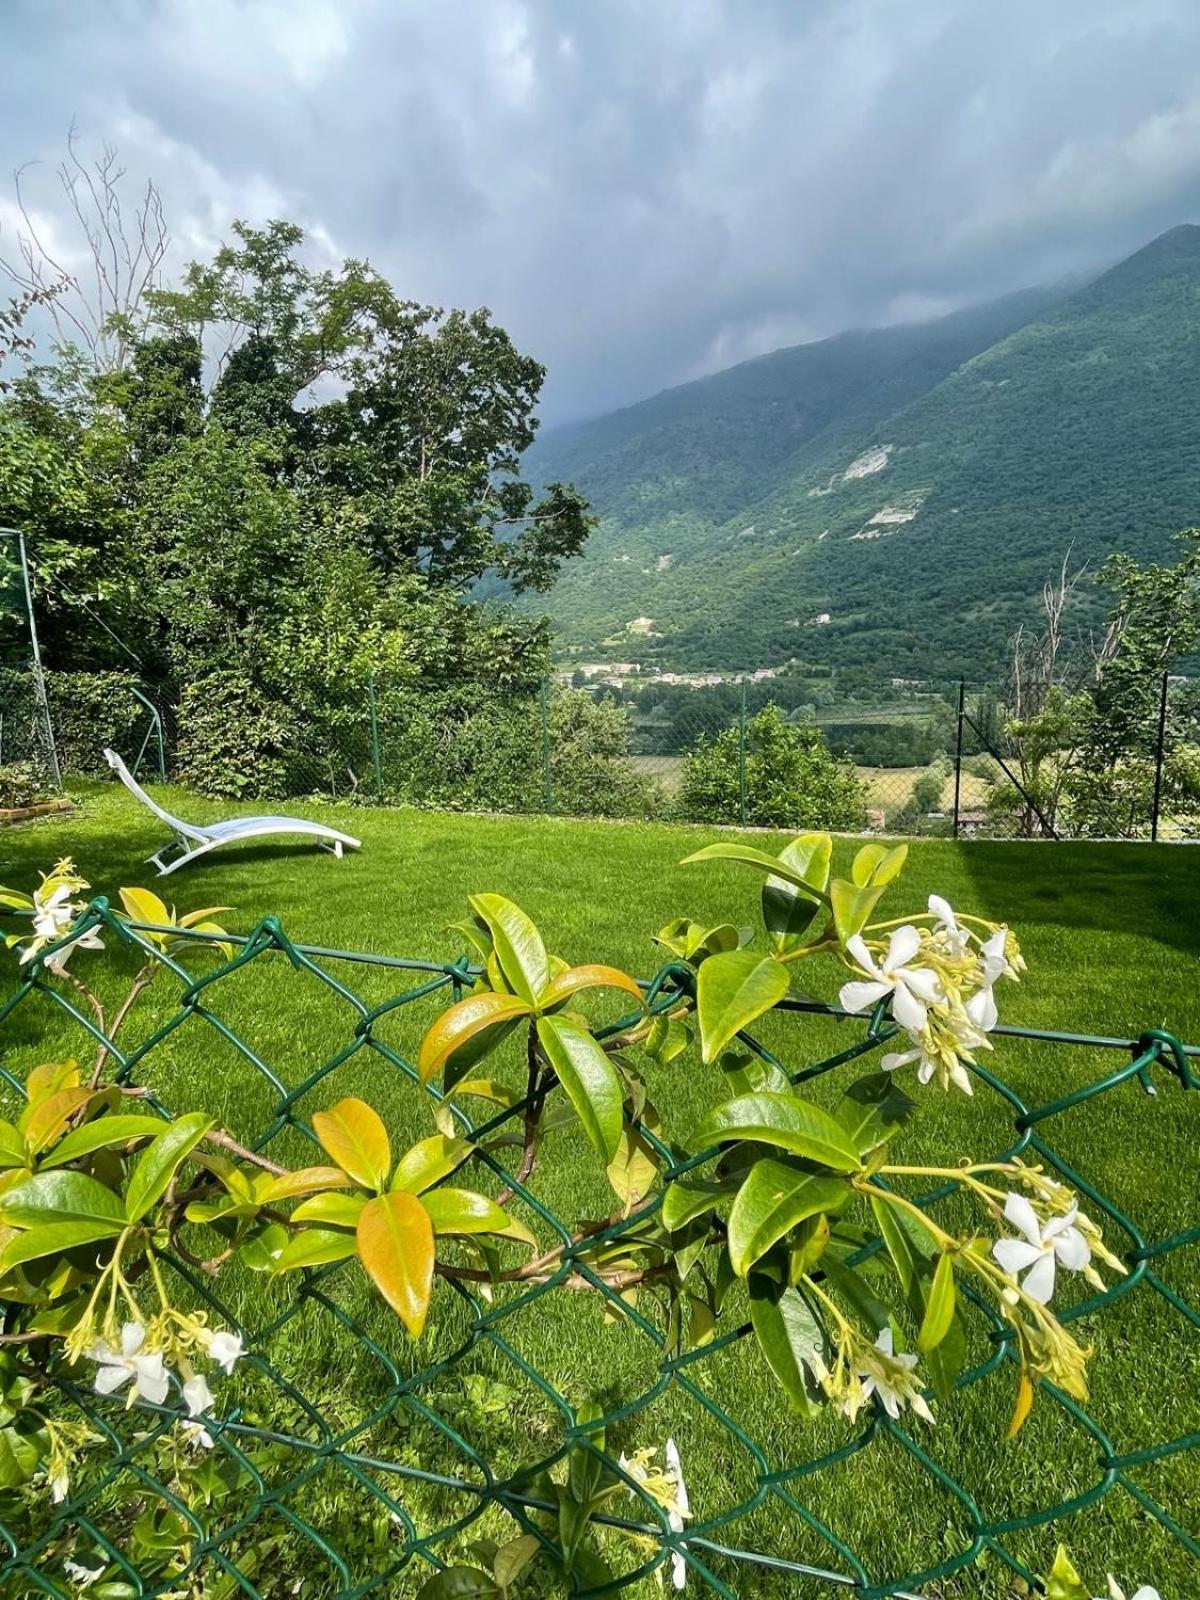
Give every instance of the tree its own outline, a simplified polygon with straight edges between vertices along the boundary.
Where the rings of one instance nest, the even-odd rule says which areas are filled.
[[[683,762],[679,800],[680,815],[690,821],[732,821],[740,816],[744,766],[745,818],[751,824],[770,827],[857,829],[865,820],[864,792],[852,768],[837,764],[815,725],[789,723],[776,705],[770,704],[751,718],[746,727],[744,753],[738,727],[727,728],[711,739],[703,734]]]

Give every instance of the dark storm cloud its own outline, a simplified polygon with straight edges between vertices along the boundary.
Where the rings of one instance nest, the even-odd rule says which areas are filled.
[[[1107,263],[1177,221],[1200,218],[1200,7],[1192,0],[827,0],[177,0],[7,1],[0,66],[0,125],[7,164],[56,157],[72,117],[87,141],[116,140],[133,171],[154,176],[165,195],[180,259],[209,250],[235,216],[289,215],[311,229],[318,254],[367,256],[407,294],[442,304],[486,304],[550,369],[549,414],[591,413],[741,357],[848,326],[906,319]],[[30,191],[52,226],[59,213],[49,166],[30,175]],[[0,244],[11,237],[12,213],[0,202]]]

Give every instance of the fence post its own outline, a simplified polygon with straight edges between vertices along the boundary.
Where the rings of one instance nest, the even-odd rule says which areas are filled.
[[[383,801],[383,781],[376,698],[375,675],[373,671],[368,676],[368,695],[372,758],[377,799]]]
[[[953,838],[958,839],[960,831],[960,811],[963,733],[965,706],[965,681],[960,677],[958,697],[953,814]]]
[[[739,818],[741,826],[747,826],[746,757],[747,691],[745,674],[741,679],[741,691],[739,715],[739,742],[738,777],[739,799]]]
[[[554,800],[551,755],[549,707],[549,675],[542,676],[540,692],[541,744],[544,811],[549,814],[554,812]]]
[[[1160,816],[1161,798],[1164,758],[1166,717],[1167,713],[1169,673],[1164,669],[1161,682],[1155,753],[1155,772],[1152,805],[1151,824],[1151,842],[1157,842]]]

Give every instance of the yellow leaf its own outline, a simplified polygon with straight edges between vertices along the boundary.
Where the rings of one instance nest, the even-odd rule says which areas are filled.
[[[55,1141],[65,1129],[71,1117],[92,1098],[90,1092],[82,1087],[69,1087],[47,1096],[28,1107],[19,1122],[30,1154],[35,1155]]]
[[[361,1186],[378,1191],[385,1187],[391,1164],[391,1150],[386,1128],[374,1109],[361,1100],[353,1097],[341,1100],[330,1111],[313,1114],[313,1127],[320,1143],[329,1156]]]
[[[158,896],[148,889],[122,887],[119,892],[126,913],[135,921],[165,926],[173,922],[172,914],[164,903]]]
[[[81,1082],[78,1064],[73,1058],[65,1062],[43,1064],[32,1069],[27,1078],[25,1088],[28,1101],[31,1106],[62,1089],[76,1086]]]
[[[1034,1400],[1034,1388],[1027,1374],[1023,1370],[1020,1376],[1017,1400],[1012,1420],[1006,1437],[1011,1440],[1017,1436],[1029,1416]]]
[[[418,1057],[418,1074],[423,1084],[429,1083],[453,1055],[475,1041],[479,1041],[480,1054],[486,1041],[479,1037],[491,1029],[511,1026],[520,1017],[529,1015],[531,1008],[525,1001],[514,995],[484,992],[468,996],[449,1008],[436,1019],[423,1038]]]
[[[359,1257],[376,1287],[403,1322],[413,1339],[420,1337],[426,1322],[432,1286],[435,1255],[434,1230],[429,1214],[416,1197],[398,1190],[369,1201],[358,1219],[356,1234]]]
[[[538,1001],[539,1009],[549,1009],[582,990],[607,987],[620,989],[630,994],[641,1004],[642,992],[634,979],[618,969],[603,965],[585,965],[567,969],[553,977],[541,993]]]

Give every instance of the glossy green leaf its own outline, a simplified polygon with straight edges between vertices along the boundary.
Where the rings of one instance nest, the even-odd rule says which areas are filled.
[[[927,1355],[937,1348],[948,1335],[955,1316],[956,1302],[955,1280],[952,1257],[949,1253],[942,1253],[939,1257],[926,1303],[925,1313],[918,1336],[917,1349]]]
[[[533,921],[513,902],[497,894],[475,894],[468,897],[472,908],[488,926],[492,936],[496,957],[511,990],[533,1008],[551,976],[550,963],[541,935]]]
[[[669,1231],[674,1232],[694,1219],[711,1211],[730,1199],[737,1192],[738,1184],[733,1180],[715,1181],[689,1177],[672,1181],[666,1188],[660,1213],[663,1226]]]
[[[765,1252],[805,1219],[820,1213],[837,1213],[852,1196],[848,1185],[838,1180],[804,1172],[769,1157],[756,1163],[738,1192],[729,1215],[728,1238],[731,1262],[737,1275],[744,1277]]]
[[[871,842],[861,848],[856,854],[851,871],[851,877],[854,884],[860,886],[871,885],[882,889],[898,875],[907,858],[908,846],[903,844],[890,847],[879,842]]]
[[[130,1114],[100,1117],[67,1134],[40,1162],[40,1169],[45,1170],[64,1165],[103,1148],[110,1148],[144,1138],[156,1138],[170,1126],[157,1116]]]
[[[740,1097],[716,1107],[703,1122],[692,1139],[693,1146],[698,1149],[717,1143],[739,1140],[752,1140],[777,1146],[839,1172],[850,1172],[860,1169],[860,1158],[848,1134],[829,1114],[792,1094],[761,1093]]]
[[[213,1125],[213,1119],[201,1113],[189,1113],[170,1124],[153,1141],[142,1154],[133,1169],[126,1192],[126,1217],[131,1223],[141,1220],[163,1196],[181,1163]]]
[[[773,1374],[797,1409],[811,1419],[819,1412],[819,1393],[807,1362],[813,1358],[823,1359],[825,1340],[823,1330],[803,1296],[795,1288],[783,1287],[760,1273],[752,1273],[748,1281],[752,1327],[759,1346]]]
[[[302,1201],[292,1214],[291,1219],[292,1223],[312,1223],[327,1227],[355,1229],[367,1197],[360,1193],[351,1194],[335,1191],[328,1191],[313,1195]]]
[[[469,1141],[439,1133],[417,1142],[404,1153],[397,1165],[391,1181],[390,1188],[420,1195],[455,1170],[471,1155],[474,1147]]]
[[[795,839],[780,852],[779,861],[803,880],[808,888],[798,891],[793,880],[772,873],[764,885],[761,896],[763,921],[776,951],[781,953],[801,947],[814,926],[823,916],[824,902],[814,900],[812,890],[823,896],[827,887],[832,853],[832,840],[828,834],[808,834]]]
[[[78,1222],[91,1223],[118,1223],[118,1230],[125,1223],[125,1210],[119,1195],[89,1175],[71,1171],[54,1171],[38,1174],[20,1183],[0,1196],[0,1222],[16,1227],[27,1228],[50,1223]]]
[[[24,1138],[21,1132],[9,1122],[0,1120],[0,1169],[7,1169],[23,1167],[27,1164],[27,1152]]]
[[[847,1132],[863,1156],[887,1141],[899,1130],[915,1108],[915,1104],[897,1083],[895,1074],[879,1072],[860,1078],[850,1086],[834,1110],[834,1116]]]
[[[570,1100],[590,1141],[608,1164],[616,1156],[622,1129],[623,1086],[616,1069],[595,1039],[582,1027],[561,1016],[539,1018],[537,1025],[538,1039]]]
[[[627,1214],[652,1188],[658,1174],[658,1157],[652,1146],[635,1128],[622,1127],[616,1154],[607,1166],[606,1173],[611,1187]]]
[[[830,898],[832,906],[835,930],[843,942],[862,931],[870,917],[883,891],[881,886],[857,885],[845,879],[834,879],[830,886]]]
[[[820,901],[825,896],[783,859],[735,842],[719,842],[706,847],[684,859],[681,865],[710,860],[726,860],[752,866],[787,881],[800,891],[808,893]]]
[[[464,1235],[488,1234],[513,1239],[531,1245],[536,1245],[536,1239],[525,1225],[488,1197],[476,1192],[450,1187],[440,1187],[422,1196],[421,1201],[431,1220],[435,1234]]]
[[[697,1011],[701,1034],[703,1060],[711,1063],[740,1030],[771,1009],[787,995],[789,983],[787,970],[770,956],[762,956],[750,950],[740,949],[713,956],[700,967],[697,978]]]
[[[508,1589],[537,1556],[543,1546],[534,1534],[521,1534],[507,1542],[498,1549],[492,1563],[493,1574],[502,1588]]]
[[[0,1272],[6,1272],[24,1263],[63,1253],[79,1246],[117,1237],[123,1226],[121,1221],[96,1219],[89,1221],[78,1220],[48,1223],[30,1228],[11,1238],[0,1254]]]
[[[293,1235],[273,1259],[271,1270],[276,1273],[335,1262],[347,1259],[356,1253],[355,1235],[346,1232],[310,1226]]]

